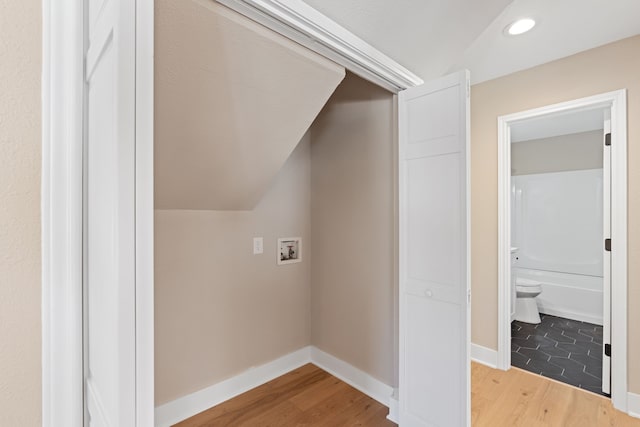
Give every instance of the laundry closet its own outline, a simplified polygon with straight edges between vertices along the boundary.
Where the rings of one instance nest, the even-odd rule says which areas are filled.
[[[303,364],[314,362],[390,408],[390,417],[415,425],[464,425],[469,416],[469,397],[468,154],[468,73],[463,72],[396,94],[386,79],[369,75],[360,64],[348,68],[290,39],[213,0],[155,1],[154,119],[155,279],[155,400],[157,425],[170,425]]]
[[[212,1],[163,1],[156,1],[155,92],[155,314],[156,406],[163,405],[311,345],[360,369],[388,386],[398,384],[394,366],[396,314],[395,247],[395,95],[353,74],[321,56]],[[279,264],[278,238],[300,238],[300,262]],[[253,238],[262,238],[262,253],[254,254]]]

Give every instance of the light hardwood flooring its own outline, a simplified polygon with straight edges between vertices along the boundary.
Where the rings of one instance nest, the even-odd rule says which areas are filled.
[[[640,419],[632,418],[621,412],[614,410],[609,399],[514,367],[508,371],[497,370],[472,362],[472,427],[518,426],[535,427],[539,426],[576,427],[589,427],[612,426],[620,427],[640,426]]]
[[[177,424],[180,427],[249,426],[272,427],[291,426],[349,426],[390,427],[396,425],[386,419],[387,408],[312,364],[308,364],[274,380]],[[609,399],[515,368],[508,371],[495,370],[472,362],[472,427],[533,427],[542,426],[561,427],[640,426],[640,419],[635,419],[613,409]]]

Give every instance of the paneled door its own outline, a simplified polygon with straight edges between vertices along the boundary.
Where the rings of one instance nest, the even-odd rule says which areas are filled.
[[[129,0],[85,0],[85,66],[84,217],[84,272],[83,287],[84,309],[84,392],[85,411],[84,425],[94,427],[127,427],[136,425],[135,264],[135,32],[136,2]]]
[[[469,72],[464,71],[400,92],[399,99],[400,288],[400,423],[401,427],[426,426],[451,427],[470,425],[470,371],[469,338],[470,295],[469,276]]]

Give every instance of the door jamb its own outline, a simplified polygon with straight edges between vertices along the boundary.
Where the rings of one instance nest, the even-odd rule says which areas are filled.
[[[611,163],[611,228],[612,250],[611,273],[611,299],[612,303],[611,324],[611,341],[616,345],[611,357],[611,400],[616,409],[627,412],[627,292],[628,288],[627,279],[627,131],[626,88],[615,91],[498,117],[498,349],[497,368],[508,371],[511,362],[510,345],[510,282],[511,272],[510,251],[511,241],[510,218],[511,161],[510,138],[510,126],[519,121],[567,111],[605,107],[611,107],[611,124],[612,130]]]

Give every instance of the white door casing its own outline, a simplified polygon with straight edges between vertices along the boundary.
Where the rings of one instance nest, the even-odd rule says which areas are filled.
[[[125,427],[136,425],[136,331],[135,288],[136,284],[135,245],[135,99],[136,89],[135,80],[136,48],[135,31],[136,3],[128,0],[87,0],[85,4],[85,33],[87,37],[85,59],[85,130],[84,235],[85,243],[84,306],[85,426]]]
[[[42,427],[62,426],[79,427],[83,422],[82,275],[82,246],[83,116],[83,11],[76,0],[42,0],[43,39],[42,50],[42,169],[41,205],[42,213],[41,233],[42,239]]]
[[[469,340],[470,298],[469,273],[469,72],[463,71],[399,93],[399,187],[400,231],[399,235],[400,311],[400,374],[399,378],[400,426],[434,426],[449,427],[470,425],[470,371]]]
[[[611,146],[608,150],[610,185],[605,186],[609,188],[611,252],[609,257],[610,287],[609,331],[611,340],[610,384],[611,400],[614,408],[627,413],[627,395],[628,391],[627,370],[627,267],[628,261],[627,244],[627,131],[626,89],[614,91],[498,117],[498,356],[497,369],[508,370],[511,362],[510,341],[510,312],[511,278],[510,255],[511,237],[510,222],[511,170],[510,147],[510,126],[518,122],[553,115],[600,108],[610,109]]]
[[[104,117],[94,114],[92,122],[108,130],[121,129],[113,141],[131,140],[132,112],[135,108],[135,183],[131,179],[131,151],[117,151],[130,165],[112,172],[113,184],[102,185],[124,193],[137,193],[135,201],[135,238],[122,239],[122,234],[112,236],[117,245],[131,244],[124,252],[132,255],[135,242],[135,257],[130,257],[129,262],[135,262],[136,283],[125,277],[135,295],[135,325],[130,324],[131,307],[119,307],[132,328],[125,334],[128,341],[135,335],[135,388],[123,395],[130,400],[117,409],[130,414],[134,404],[137,426],[153,425],[153,88],[153,0],[138,0],[125,4],[118,1],[43,0],[42,141],[42,343],[42,425],[48,427],[78,427],[89,423],[85,405],[89,403],[97,406],[97,397],[92,403],[85,399],[84,350],[84,302],[85,244],[83,240],[88,234],[84,223],[87,201],[85,144],[103,142],[110,138],[94,129],[95,139],[87,140],[88,101],[100,105],[92,113],[103,111]],[[110,69],[111,76],[118,74],[118,82],[108,97],[96,96],[91,100],[85,99],[89,85],[105,95],[104,87],[114,83],[98,75]],[[95,365],[90,380],[93,392],[105,389],[104,372]],[[128,372],[126,382],[131,384],[131,365],[114,358],[111,368]],[[111,414],[111,425],[134,425],[127,417]],[[125,205],[111,204],[109,208],[123,214],[128,211]],[[121,56],[132,57],[135,48],[136,65]],[[90,424],[99,425],[100,418],[97,414]],[[119,55],[108,51],[124,46]],[[110,167],[98,165],[102,168],[91,173],[98,174]],[[88,72],[93,72],[88,85],[85,78]],[[131,81],[135,72],[135,98]],[[98,362],[100,355],[94,356],[90,363]],[[101,404],[105,412],[109,397]],[[115,89],[128,95],[119,97]],[[123,322],[113,329],[125,327]],[[89,29],[88,16],[93,19]]]

